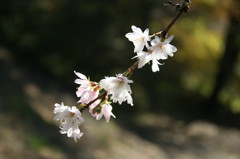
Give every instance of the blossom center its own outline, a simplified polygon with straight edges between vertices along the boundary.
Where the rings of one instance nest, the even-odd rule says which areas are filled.
[[[158,46],[161,51],[163,49],[163,45],[161,44],[158,45]]]
[[[69,112],[69,117],[72,118],[76,115],[75,114],[74,112]]]
[[[136,39],[136,42],[144,42],[145,37],[144,39],[144,37],[139,37],[141,38]]]

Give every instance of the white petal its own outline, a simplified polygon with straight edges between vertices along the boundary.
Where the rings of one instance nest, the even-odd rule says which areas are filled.
[[[138,52],[142,51],[144,47],[144,43],[140,42],[136,42],[134,43],[135,49],[134,47],[134,52]]]
[[[149,35],[149,29],[148,28],[144,31],[144,35],[147,36]]]
[[[133,30],[137,28],[136,26],[132,25],[131,28]]]
[[[165,41],[164,39],[164,43],[168,44],[169,43],[173,40],[174,36],[173,35],[169,36]]]
[[[133,33],[134,32],[141,34],[142,34],[142,30],[139,28],[135,26],[132,26]]]
[[[133,100],[130,94],[127,94],[127,103],[131,105],[132,107],[133,105]]]
[[[152,71],[155,72],[159,71],[159,65],[158,67],[159,62],[156,60],[152,60]]]
[[[87,77],[84,75],[78,72],[74,71],[75,74],[81,79],[87,80]]]
[[[140,53],[139,59],[138,68],[141,68],[147,63],[151,60],[151,56],[149,55],[147,54],[149,53],[144,52],[143,51],[141,55]]]
[[[177,48],[175,46],[171,45],[172,52],[176,52],[177,50]]]
[[[67,136],[70,137],[72,136],[73,132],[72,128],[70,128],[67,133]]]
[[[154,38],[151,42],[152,47],[153,46],[158,45],[160,42],[161,44],[161,41],[159,37],[155,36],[155,40]]]
[[[128,33],[124,36],[126,37],[131,41],[135,40],[137,38],[136,35],[137,34],[132,33]]]

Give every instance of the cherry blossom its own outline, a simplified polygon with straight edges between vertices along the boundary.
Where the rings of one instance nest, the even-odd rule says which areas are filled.
[[[149,29],[146,29],[143,33],[141,29],[133,25],[132,24],[132,28],[131,26],[133,32],[129,33],[128,32],[125,36],[129,39],[127,40],[132,41],[135,47],[134,50],[134,52],[139,52],[143,50],[143,49],[145,45],[148,49],[149,47],[148,41],[150,41],[149,33]]]
[[[109,95],[111,95],[111,98],[115,104],[117,101],[120,105],[123,101],[127,101],[128,104],[133,105],[133,101],[131,95],[132,92],[130,87],[129,83],[133,83],[133,81],[128,79],[128,78],[122,75],[123,74],[119,74],[115,77],[104,77],[106,78],[101,80],[99,85],[106,90]]]
[[[71,107],[67,106],[65,106],[62,102],[60,106],[60,104],[56,103],[55,106],[54,110],[54,114],[56,114],[54,118],[53,119],[60,122],[60,124],[59,128],[61,129],[60,132],[62,134],[67,134],[68,137],[73,137],[76,142],[83,134],[80,130],[78,126],[84,122],[84,118],[81,116],[81,112],[74,106]]]
[[[80,100],[77,102],[83,104],[87,104],[93,100],[98,97],[99,93],[99,87],[97,83],[96,82],[92,82],[89,80],[88,80],[86,76],[78,72],[74,72],[76,71],[73,72],[80,78],[78,79],[76,79],[75,82],[76,84],[80,84],[80,85],[77,90],[76,93],[77,97],[80,97]]]
[[[164,60],[168,58],[168,56],[173,56],[173,53],[177,51],[177,48],[174,46],[170,44],[169,44],[174,37],[173,35],[171,36],[170,36],[165,40],[162,42],[160,38],[156,36],[155,35],[155,39],[151,41],[152,48],[151,46],[150,50],[152,50],[153,58],[159,60],[159,59],[163,59]]]

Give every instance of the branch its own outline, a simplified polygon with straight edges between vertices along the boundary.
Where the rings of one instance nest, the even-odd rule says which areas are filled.
[[[185,11],[186,14],[190,9],[189,3],[191,3],[191,0],[184,0],[178,4],[173,4],[171,1],[167,2],[172,6],[176,6],[176,9],[178,13],[176,16],[165,29],[161,32],[161,36],[165,39],[168,32],[173,25]]]

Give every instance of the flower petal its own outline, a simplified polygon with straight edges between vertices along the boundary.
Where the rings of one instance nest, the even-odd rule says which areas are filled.
[[[169,43],[173,40],[174,36],[173,35],[169,36],[165,41],[164,39],[164,43],[168,44]]]
[[[87,77],[84,75],[78,72],[74,71],[74,72],[80,79],[87,80]]]

